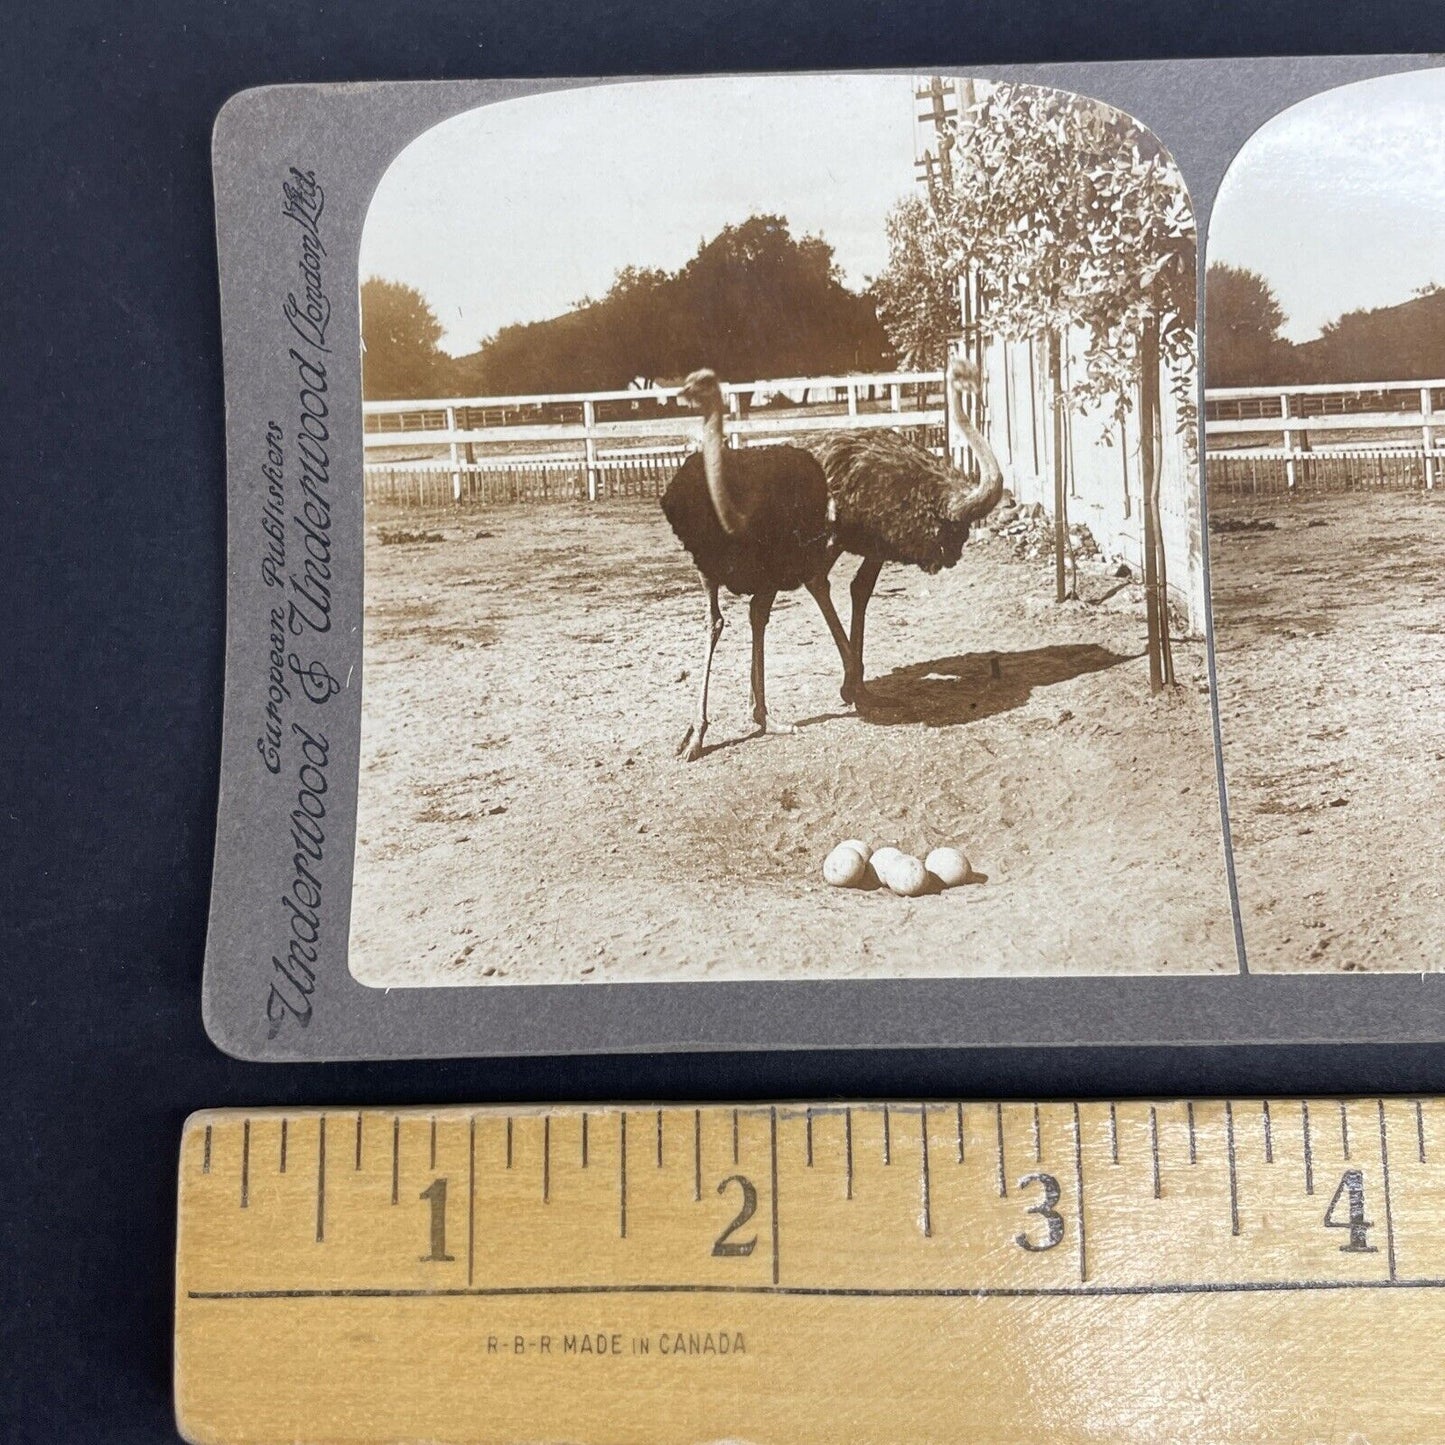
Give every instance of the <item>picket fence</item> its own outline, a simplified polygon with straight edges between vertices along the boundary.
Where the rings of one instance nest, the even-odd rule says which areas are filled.
[[[1439,433],[1445,426],[1445,380],[1253,388],[1219,388],[1206,393],[1205,429],[1208,485],[1215,494],[1263,494],[1318,490],[1435,489],[1445,455]]]
[[[372,401],[364,405],[366,500],[422,507],[474,501],[492,503],[657,495],[695,444],[697,415],[675,402],[675,388],[650,388],[608,392],[412,401]],[[729,411],[723,421],[729,445],[741,448],[753,440],[794,441],[821,430],[886,427],[908,429],[933,448],[943,448],[946,421],[941,372],[913,371],[858,375],[787,378],[722,386]]]

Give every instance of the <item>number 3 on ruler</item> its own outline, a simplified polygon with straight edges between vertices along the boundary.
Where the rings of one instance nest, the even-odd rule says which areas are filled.
[[[1059,1244],[1063,1238],[1065,1230],[1064,1221],[1055,1208],[1061,1197],[1061,1186],[1053,1175],[1045,1173],[1032,1173],[1020,1178],[1018,1188],[1022,1190],[1033,1184],[1041,1184],[1044,1194],[1043,1199],[1029,1207],[1027,1212],[1038,1216],[1047,1222],[1047,1238],[1041,1242],[1034,1242],[1024,1232],[1015,1236],[1015,1243],[1028,1252],[1041,1252],[1051,1249]]]
[[[1377,1248],[1367,1242],[1367,1232],[1374,1223],[1365,1219],[1363,1175],[1359,1169],[1345,1171],[1325,1213],[1324,1222],[1325,1227],[1349,1229],[1349,1243],[1340,1246],[1340,1252],[1377,1252]],[[1334,1216],[1343,1196],[1347,1201],[1348,1219],[1339,1219]]]

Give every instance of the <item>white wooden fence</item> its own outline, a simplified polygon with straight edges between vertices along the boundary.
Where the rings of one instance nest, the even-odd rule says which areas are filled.
[[[425,507],[467,503],[657,495],[697,441],[697,414],[678,405],[672,388],[612,392],[372,402],[363,406],[367,501]],[[803,377],[724,385],[729,410],[724,423],[730,445],[743,446],[756,437],[776,442],[845,427],[908,429],[938,452],[949,446],[942,372],[915,371],[843,376]],[[1082,417],[1067,413],[1066,438],[1071,520],[1086,524],[1103,550],[1142,571],[1143,542],[1137,428],[1110,431],[1101,416]],[[1008,484],[1020,500],[1052,507],[1052,435],[1046,386],[1032,345],[996,342],[984,347],[985,399],[979,421],[1005,467]],[[1190,632],[1202,633],[1205,615],[1198,470],[1166,393],[1161,508],[1171,599]]]
[[[1218,492],[1253,493],[1306,489],[1391,488],[1435,488],[1445,450],[1438,445],[1440,429],[1445,428],[1445,380],[1216,389],[1206,393],[1206,449],[1209,486]]]
[[[469,500],[524,500],[571,496],[599,497],[657,492],[695,444],[697,414],[675,402],[675,388],[588,393],[370,402],[363,407],[367,499],[422,504]],[[929,442],[941,448],[946,421],[941,372],[894,372],[836,377],[800,377],[723,385],[728,411],[723,423],[730,446],[746,446],[751,439],[788,440],[816,431],[846,428],[915,428],[938,432]]]

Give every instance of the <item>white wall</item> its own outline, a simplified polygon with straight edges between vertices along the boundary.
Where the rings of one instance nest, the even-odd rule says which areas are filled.
[[[1120,427],[1102,410],[1067,411],[1066,418],[1069,521],[1086,525],[1106,555],[1125,562],[1143,576],[1141,473],[1137,411],[1132,411]],[[1053,508],[1052,426],[1048,415],[1046,357],[1043,344],[990,341],[984,347],[986,433],[1004,469],[1006,484],[1021,503],[1040,503],[1051,516]],[[1203,636],[1206,620],[1199,468],[1178,429],[1178,405],[1166,386],[1161,389],[1162,470],[1160,480],[1161,515],[1170,605],[1192,635]],[[1065,387],[1071,368],[1080,368],[1082,347],[1076,336],[1065,351]]]

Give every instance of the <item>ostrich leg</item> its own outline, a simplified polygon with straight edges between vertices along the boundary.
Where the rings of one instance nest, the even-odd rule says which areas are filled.
[[[844,680],[840,692],[844,702],[859,703],[866,700],[862,684],[861,667],[832,602],[827,572],[820,576],[806,580],[805,585],[815,600],[830,630],[844,665]]]
[[[843,689],[843,700],[857,702],[863,698],[863,659],[866,610],[882,566],[882,559],[866,556],[851,582],[850,644],[856,670],[855,679],[851,687],[846,672]]]
[[[703,580],[708,606],[708,630],[696,720],[689,727],[677,749],[679,755],[686,754],[686,761],[696,761],[702,754],[703,740],[708,723],[707,706],[710,672],[716,646],[725,624],[720,610],[718,584],[705,578]]]
[[[753,596],[750,603],[750,618],[752,630],[752,668],[751,683],[754,719],[763,733],[791,733],[796,730],[792,725],[772,719],[768,714],[765,696],[765,630],[776,594],[772,592],[761,592]]]

